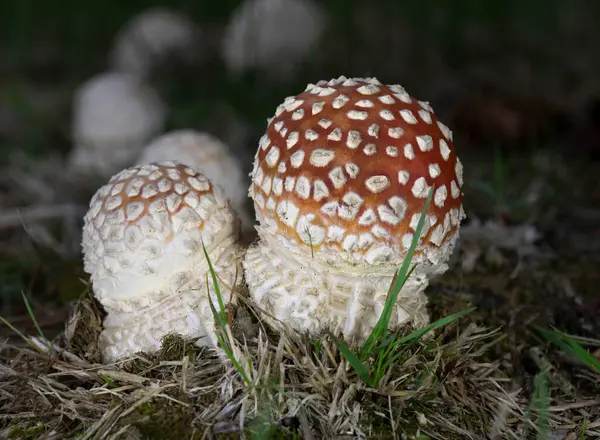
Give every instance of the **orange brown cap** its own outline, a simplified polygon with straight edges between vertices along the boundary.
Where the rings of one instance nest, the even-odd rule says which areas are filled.
[[[261,227],[267,228],[278,237],[317,256],[321,250],[331,258],[357,263],[364,261],[370,264],[397,264],[406,254],[431,187],[435,184],[435,190],[420,244],[415,255],[424,255],[432,264],[447,257],[447,247],[453,247],[464,212],[462,206],[462,165],[455,153],[451,130],[438,120],[428,103],[413,98],[400,85],[385,85],[373,78],[342,78],[311,84],[300,95],[286,98],[269,121],[265,135],[261,138],[255,160],[250,191]]]

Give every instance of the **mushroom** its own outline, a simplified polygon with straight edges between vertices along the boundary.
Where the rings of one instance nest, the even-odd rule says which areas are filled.
[[[165,8],[153,7],[136,16],[130,21],[118,32],[110,57],[113,70],[135,74],[141,77],[145,77],[157,66],[169,58],[176,58],[190,61],[196,56],[200,33],[200,29],[186,16],[177,12]]]
[[[69,169],[76,175],[86,175],[91,173],[107,178],[123,168],[132,164],[139,154],[141,149],[150,139],[161,131],[166,118],[165,106],[158,95],[151,87],[132,75],[124,73],[109,72],[94,76],[80,87],[75,94],[73,108],[72,136],[74,147],[69,162]]]
[[[409,323],[418,328],[429,322],[424,291],[430,278],[447,270],[447,262],[457,239],[461,220],[465,217],[462,205],[462,166],[455,152],[450,129],[438,120],[429,104],[411,97],[400,85],[384,85],[374,78],[341,78],[310,84],[303,93],[285,99],[269,122],[256,154],[249,193],[256,211],[259,240],[248,249],[243,264],[251,298],[274,319],[288,323],[294,329],[316,335],[329,331],[355,341],[365,340],[382,313],[390,285],[409,248],[431,187],[435,189],[413,260],[417,267],[402,289],[393,308],[390,327],[395,328]]]
[[[235,12],[225,31],[222,47],[224,61],[230,71],[237,73],[250,69],[260,69],[272,75],[273,79],[285,79],[291,76],[299,64],[308,56],[323,33],[325,25],[325,17],[321,8],[310,0],[246,0]]]
[[[240,248],[238,243],[239,221],[219,187],[212,184],[208,178],[192,168],[176,162],[162,162],[126,168],[112,177],[93,197],[84,220],[82,243],[85,270],[90,276],[93,293],[107,313],[99,341],[104,361],[111,362],[141,351],[151,353],[159,349],[162,337],[169,333],[177,333],[186,338],[198,338],[196,345],[216,345],[215,325],[209,301],[218,304],[204,252],[204,244],[219,280],[219,285],[225,302],[236,284]]]
[[[242,166],[239,161],[231,152],[226,144],[213,135],[189,129],[181,129],[162,134],[150,142],[143,150],[137,163],[142,164],[171,160],[185,164],[201,172],[214,183],[222,187],[226,195],[239,216],[245,229],[253,227],[253,220],[246,205],[248,200],[245,189],[249,183],[242,170]]]

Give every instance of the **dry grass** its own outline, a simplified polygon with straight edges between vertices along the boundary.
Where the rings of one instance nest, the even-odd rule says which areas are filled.
[[[373,390],[366,386],[339,352],[334,341],[326,337],[318,342],[282,327],[277,333],[259,323],[259,312],[242,299],[233,319],[232,340],[251,379],[249,386],[230,362],[224,361],[209,349],[200,350],[175,335],[165,337],[161,351],[152,356],[141,355],[112,365],[100,365],[96,343],[101,323],[101,309],[88,290],[78,303],[63,335],[54,342],[52,350],[43,350],[40,337],[31,345],[4,341],[0,347],[0,394],[2,438],[70,438],[93,439],[186,438],[202,439],[233,438],[328,438],[513,439],[534,438],[539,419],[547,420],[549,432],[565,432],[565,436],[551,438],[594,438],[600,436],[600,377],[581,366],[570,368],[571,375],[558,381],[560,374],[547,366],[564,361],[560,352],[541,356],[539,371],[549,376],[547,402],[532,401],[534,391],[520,386],[508,361],[495,350],[507,336],[502,329],[487,329],[466,318],[436,332],[433,338],[404,346],[400,359]],[[581,427],[587,424],[585,437],[579,437]],[[567,384],[586,383],[584,387]]]

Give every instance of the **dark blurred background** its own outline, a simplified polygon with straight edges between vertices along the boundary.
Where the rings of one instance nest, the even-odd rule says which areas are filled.
[[[324,16],[324,31],[306,58],[285,75],[269,69],[249,69],[234,74],[224,64],[220,45],[227,25],[241,1],[82,1],[3,0],[0,9],[0,314],[25,327],[31,326],[22,305],[21,291],[28,294],[35,307],[46,312],[38,318],[42,325],[61,327],[66,313],[64,304],[76,298],[83,289],[78,237],[82,212],[99,182],[64,183],[62,165],[72,148],[70,132],[73,94],[79,85],[108,68],[108,58],[118,32],[138,14],[158,5],[186,15],[201,30],[195,57],[187,63],[164,62],[147,78],[170,108],[165,130],[191,128],[211,132],[226,141],[251,171],[251,157],[274,109],[287,96],[301,92],[308,83],[343,75],[354,77],[376,76],[382,82],[402,84],[412,96],[429,101],[438,115],[453,130],[456,148],[465,165],[465,208],[470,218],[499,219],[505,224],[533,224],[556,249],[565,249],[566,255],[597,262],[600,239],[598,164],[600,133],[600,2],[593,0],[560,1],[556,0],[420,0],[332,0],[315,2]]]

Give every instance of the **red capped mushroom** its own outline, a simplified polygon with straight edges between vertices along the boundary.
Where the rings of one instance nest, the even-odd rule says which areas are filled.
[[[382,313],[392,278],[406,256],[431,187],[436,187],[413,261],[417,267],[398,296],[389,326],[395,327],[408,322],[419,328],[429,322],[424,291],[431,276],[448,270],[447,261],[454,247],[464,212],[462,206],[462,166],[454,150],[451,131],[435,115],[428,103],[413,98],[400,85],[385,85],[373,78],[340,78],[308,85],[303,93],[286,99],[277,109],[260,141],[256,155],[249,194],[253,199],[257,215],[259,240],[246,253],[244,266],[251,297],[270,314],[297,329],[315,334],[328,330],[359,340],[366,338]]]

